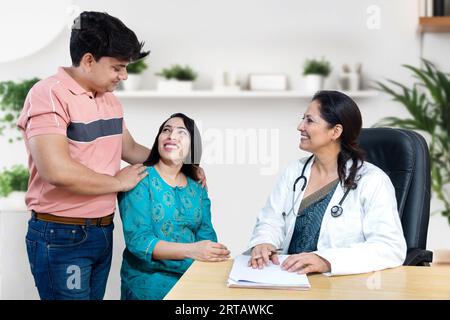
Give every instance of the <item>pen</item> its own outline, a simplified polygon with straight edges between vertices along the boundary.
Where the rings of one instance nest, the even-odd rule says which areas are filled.
[[[269,252],[269,256],[273,255],[271,254],[276,254],[281,253],[282,249],[276,249],[274,250],[270,250]],[[262,258],[262,256],[260,255],[256,255],[258,256],[255,256],[251,258],[252,260]]]

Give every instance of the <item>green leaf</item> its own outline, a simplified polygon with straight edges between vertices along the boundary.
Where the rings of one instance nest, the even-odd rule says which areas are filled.
[[[5,134],[5,125],[8,124],[16,131],[15,123],[17,122],[18,118],[23,107],[28,93],[31,89],[40,79],[36,78],[32,78],[34,79],[24,80],[20,82],[6,81],[0,82],[0,109],[6,113],[0,120],[0,135]],[[13,139],[10,138],[9,141]]]
[[[316,74],[326,77],[330,74],[332,68],[329,62],[324,57],[323,56],[321,60],[315,59],[307,59],[304,64],[303,69],[303,75]]]
[[[131,74],[140,74],[145,70],[149,67],[148,66],[145,62],[144,60],[139,60],[128,64],[126,68],[128,73]]]
[[[410,118],[404,119],[396,117],[387,117],[379,121],[375,126],[383,125],[397,127],[425,132],[430,135],[431,139],[429,146],[432,183],[432,189],[434,194],[444,205],[445,209],[440,212],[446,216],[450,216],[450,203],[449,194],[444,191],[450,187],[450,75],[438,70],[435,65],[426,59],[422,59],[423,66],[419,68],[409,65],[403,65],[407,70],[411,71],[413,78],[418,81],[411,86],[407,86],[397,81],[388,79],[383,82],[379,81],[375,81],[375,89],[389,94],[393,100],[403,105],[409,113]]]
[[[16,191],[27,191],[28,185],[29,176],[28,169],[22,165],[16,165],[9,169],[5,169],[0,172],[0,197],[7,197],[11,192]]]
[[[172,79],[176,79],[180,81],[192,81],[196,79],[197,78],[197,74],[188,66],[183,67],[180,65],[177,64],[173,65],[169,68],[165,68],[161,71],[158,73],[156,73],[157,76],[161,76],[169,80]]]

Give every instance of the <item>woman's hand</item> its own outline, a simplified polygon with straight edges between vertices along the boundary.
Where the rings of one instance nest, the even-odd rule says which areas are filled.
[[[272,244],[266,243],[265,243],[254,246],[251,252],[251,257],[248,263],[248,267],[263,269],[264,265],[268,265],[270,260],[271,261],[278,266],[279,262],[276,248]]]
[[[227,260],[230,256],[230,252],[227,247],[222,244],[218,243],[208,240],[201,241],[189,244],[188,247],[187,257],[195,260],[207,262],[217,262]]]
[[[331,266],[329,262],[325,259],[313,253],[302,253],[298,254],[290,255],[283,263],[281,267],[289,272],[296,272],[300,274],[305,274],[317,272],[318,273],[323,273],[331,271]]]

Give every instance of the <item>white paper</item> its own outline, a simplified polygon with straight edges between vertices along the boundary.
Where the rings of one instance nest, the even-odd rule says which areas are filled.
[[[289,255],[279,255],[280,265],[276,265],[269,261],[269,266],[266,266],[262,269],[253,269],[252,267],[248,267],[248,262],[251,256],[241,255],[235,257],[233,266],[229,276],[229,284],[234,284],[238,283],[242,285],[246,283],[250,285],[275,286],[273,287],[280,286],[304,287],[309,288],[310,284],[306,275],[304,274],[299,274],[281,269],[281,264]]]

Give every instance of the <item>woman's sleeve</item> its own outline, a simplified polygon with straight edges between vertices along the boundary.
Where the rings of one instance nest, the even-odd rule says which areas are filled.
[[[329,261],[331,265],[331,272],[326,275],[338,275],[362,273],[370,272],[395,267],[402,265],[406,256],[406,242],[404,237],[401,223],[397,209],[397,205],[395,195],[395,190],[388,176],[381,172],[376,172],[360,186],[363,194],[360,199],[363,210],[362,225],[365,241],[353,244],[343,248],[332,248],[320,250],[315,253]]]
[[[217,236],[215,231],[212,225],[211,216],[211,202],[208,196],[208,194],[205,188],[201,188],[202,192],[201,207],[201,215],[202,217],[201,224],[196,234],[196,241],[209,240],[216,242],[217,240]]]
[[[153,230],[153,226],[151,222],[151,202],[148,178],[145,178],[133,189],[127,192],[119,194],[118,199],[120,214],[122,221],[125,242],[128,250],[138,259],[150,267],[154,267],[155,263],[152,258],[152,254],[155,246],[159,240],[155,235]]]

